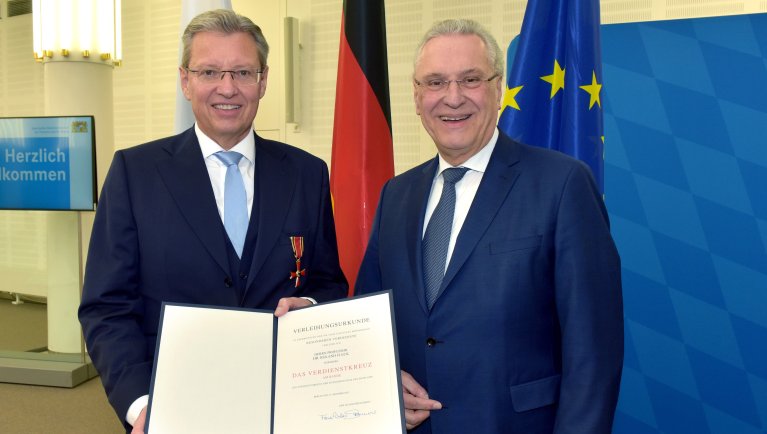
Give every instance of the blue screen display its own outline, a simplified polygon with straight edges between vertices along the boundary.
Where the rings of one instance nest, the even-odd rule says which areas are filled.
[[[0,209],[33,210],[94,210],[96,201],[95,174],[95,139],[93,116],[0,118]]]

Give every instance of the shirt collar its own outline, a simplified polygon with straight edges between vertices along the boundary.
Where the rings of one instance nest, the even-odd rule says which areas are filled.
[[[217,152],[224,151],[224,149],[203,132],[195,122],[195,132],[204,158],[206,159],[213,154]],[[240,153],[251,163],[255,161],[255,135],[251,130],[251,133],[246,135],[243,139],[230,149],[230,151],[235,151]]]
[[[499,130],[496,128],[490,140],[482,149],[458,167],[464,167],[477,172],[483,173],[486,169],[499,136]],[[447,162],[442,156],[438,154],[439,162],[439,169],[437,172],[437,177],[443,171],[448,168],[454,167]]]

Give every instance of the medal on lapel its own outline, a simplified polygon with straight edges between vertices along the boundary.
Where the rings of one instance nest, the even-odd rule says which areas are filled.
[[[290,272],[290,280],[295,279],[295,287],[299,287],[301,279],[301,277],[306,275],[306,270],[301,268],[301,261],[304,249],[303,236],[291,236],[290,239],[292,248],[296,262],[296,270]]]

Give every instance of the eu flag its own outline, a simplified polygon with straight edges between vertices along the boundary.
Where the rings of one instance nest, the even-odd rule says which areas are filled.
[[[558,150],[581,160],[590,166],[598,186],[603,192],[603,122],[600,95],[602,79],[599,29],[600,17],[598,0],[528,0],[519,39],[511,42],[507,55],[507,75],[499,126],[500,130],[522,143]]]

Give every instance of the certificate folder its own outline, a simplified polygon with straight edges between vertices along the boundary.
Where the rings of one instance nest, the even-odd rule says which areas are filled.
[[[183,433],[328,434],[382,434],[405,433],[401,386],[390,292],[383,292],[313,306],[289,312],[281,318],[275,318],[272,311],[237,309],[167,303],[163,305],[160,333],[153,370],[147,424],[147,434]]]

